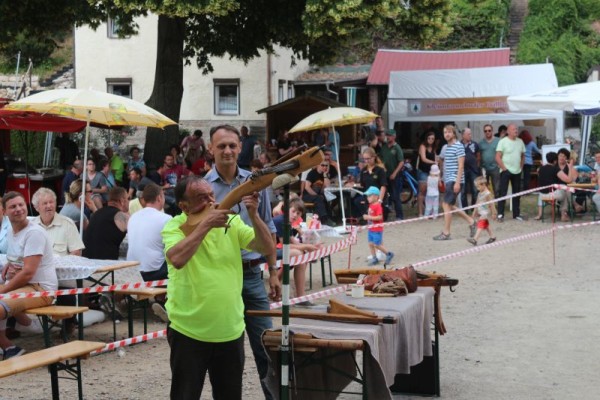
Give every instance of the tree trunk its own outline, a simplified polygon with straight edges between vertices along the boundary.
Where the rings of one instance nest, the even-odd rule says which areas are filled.
[[[171,18],[160,15],[158,21],[157,55],[156,60],[156,70],[152,94],[146,104],[179,123],[181,105],[183,93],[183,54],[185,35],[185,18]],[[148,128],[144,153],[144,158],[147,163],[153,164],[157,167],[161,166],[170,146],[174,144],[179,144],[179,129],[177,124],[164,129]]]

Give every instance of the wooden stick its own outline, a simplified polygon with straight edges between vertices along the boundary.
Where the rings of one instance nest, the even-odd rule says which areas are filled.
[[[376,318],[378,317],[375,313],[361,310],[354,306],[343,303],[334,299],[329,299],[329,305],[327,311],[330,314],[356,315],[358,315],[372,318]]]
[[[380,317],[369,317],[358,315],[332,314],[303,311],[290,311],[290,318],[299,318],[321,320],[341,322],[350,322],[366,324],[372,324],[376,325],[380,323],[397,323],[397,318],[392,316]],[[245,315],[254,316],[281,317],[283,311],[279,310],[247,310]]]
[[[322,339],[312,339],[300,338],[295,335],[291,336],[294,346],[325,348],[348,350],[362,350],[364,347],[364,342],[361,340],[344,340]],[[268,346],[277,346],[281,344],[281,339],[275,336],[263,336],[263,343]]]

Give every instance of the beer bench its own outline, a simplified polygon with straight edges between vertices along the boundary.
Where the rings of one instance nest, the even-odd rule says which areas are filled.
[[[149,303],[149,299],[154,298],[157,296],[167,294],[167,288],[138,288],[136,289],[130,289],[116,290],[114,294],[121,294],[127,297],[128,317],[128,337],[133,337],[134,333],[132,313],[137,309],[141,309],[143,312],[144,330],[144,334],[147,334],[147,310]]]
[[[6,377],[40,367],[48,366],[50,370],[52,391],[52,399],[56,400],[60,398],[58,379],[58,370],[65,370],[72,378],[65,377],[63,378],[77,380],[78,386],[78,399],[83,400],[82,389],[81,358],[87,358],[91,352],[102,348],[106,345],[101,342],[79,341],[73,341],[67,343],[23,355],[18,357],[14,357],[0,362],[0,378]],[[75,363],[68,363],[72,359],[76,359]]]
[[[25,313],[35,315],[42,318],[42,325],[44,333],[45,347],[51,347],[50,332],[51,327],[61,325],[61,330],[63,341],[67,342],[66,328],[64,322],[67,319],[79,314],[81,314],[90,309],[88,307],[51,305],[51,306],[40,307],[26,310]],[[83,326],[80,322],[79,327],[79,338],[83,339]]]

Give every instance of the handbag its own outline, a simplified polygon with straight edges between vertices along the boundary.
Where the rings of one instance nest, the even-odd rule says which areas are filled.
[[[438,189],[440,193],[444,193],[446,189],[444,181],[440,179],[438,183]]]

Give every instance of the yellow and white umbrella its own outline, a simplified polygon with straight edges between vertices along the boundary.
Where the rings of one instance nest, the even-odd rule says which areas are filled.
[[[331,128],[333,129],[337,126],[342,126],[368,123],[375,119],[378,115],[362,109],[353,107],[337,107],[326,109],[315,113],[308,116],[296,124],[289,132],[291,133],[296,132],[317,130],[323,128]],[[342,194],[342,185],[341,178],[340,163],[337,161],[338,183],[338,187],[341,200]],[[344,202],[340,201],[342,216],[343,229],[346,230],[346,224]],[[339,145],[337,142],[337,135],[333,134],[336,156],[336,160],[339,160]]]
[[[74,89],[57,89],[42,92],[29,96],[5,106],[5,110],[26,111],[65,117],[86,122],[84,157],[83,190],[85,190],[87,170],[86,171],[90,124],[101,125],[111,128],[125,126],[141,126],[161,128],[177,123],[148,106],[134,100],[120,96],[94,90]],[[82,209],[80,226],[83,226],[83,211]]]

